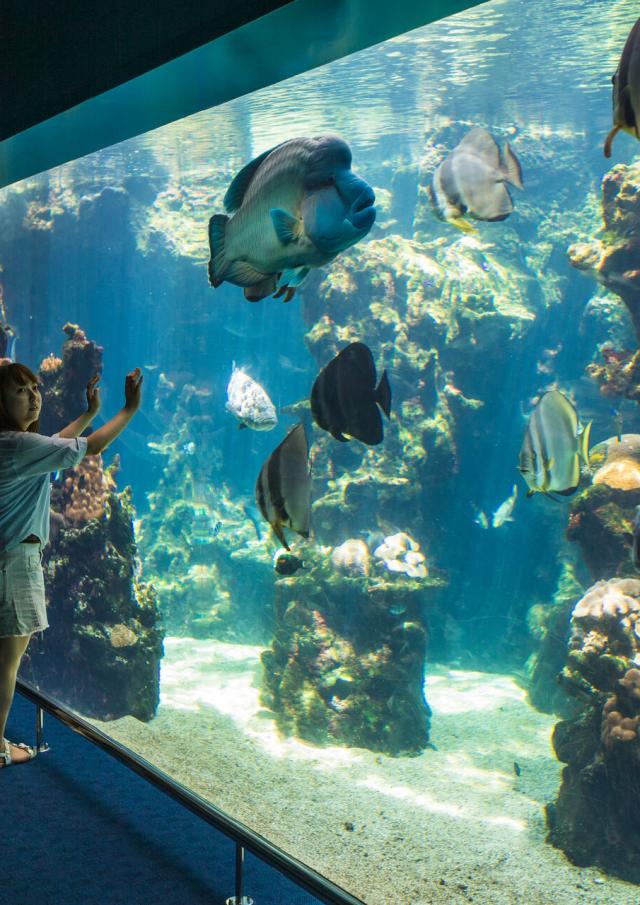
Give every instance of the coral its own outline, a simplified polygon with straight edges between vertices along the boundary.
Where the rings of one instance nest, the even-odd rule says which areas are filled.
[[[428,573],[424,556],[420,551],[419,544],[403,531],[385,538],[384,542],[374,551],[374,555],[382,560],[387,570],[398,573],[402,573],[412,578],[425,578]]]
[[[347,574],[368,576],[370,570],[371,560],[370,552],[367,545],[363,540],[350,538],[346,540],[343,544],[333,549],[331,555],[331,561],[335,568]]]
[[[640,579],[613,579],[596,583],[575,605],[571,619],[571,635],[568,646],[567,663],[562,672],[563,685],[575,698],[578,708],[576,715],[557,724],[552,738],[556,754],[566,764],[557,800],[548,810],[551,842],[566,852],[575,863],[582,865],[594,864],[636,882],[640,881],[640,760],[640,618]]]
[[[600,465],[592,476],[592,484],[604,484],[611,488],[623,490],[631,490],[640,489],[640,435],[634,434],[625,434],[620,437],[613,437],[597,445],[590,453],[590,459],[592,466],[596,463]]]

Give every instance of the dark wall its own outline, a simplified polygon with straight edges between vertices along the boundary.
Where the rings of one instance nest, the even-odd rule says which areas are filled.
[[[0,0],[0,141],[141,74],[287,4],[288,0],[124,0]]]

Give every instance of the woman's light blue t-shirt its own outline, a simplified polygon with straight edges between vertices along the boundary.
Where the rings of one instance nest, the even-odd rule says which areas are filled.
[[[50,437],[34,433],[17,431],[1,431],[0,436],[0,552],[5,552],[15,547],[30,534],[38,535],[44,547],[49,539],[51,472],[78,465],[87,451],[87,438],[62,439],[56,434]]]

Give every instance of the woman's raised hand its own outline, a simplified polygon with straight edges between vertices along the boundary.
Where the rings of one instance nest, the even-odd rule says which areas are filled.
[[[87,411],[92,417],[96,415],[100,409],[100,391],[97,385],[100,379],[100,376],[96,374],[90,380],[87,385],[86,391],[87,405]]]
[[[141,386],[143,381],[143,377],[140,368],[136,368],[126,376],[125,383],[125,408],[131,411],[137,411],[140,405],[141,399]]]

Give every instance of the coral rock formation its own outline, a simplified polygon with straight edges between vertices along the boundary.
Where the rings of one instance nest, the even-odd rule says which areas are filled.
[[[557,724],[552,739],[558,757],[566,764],[556,804],[548,807],[550,840],[565,851],[572,861],[581,865],[595,864],[635,882],[640,882],[640,739],[638,732],[640,715],[640,581],[633,579],[614,579],[600,582],[589,589],[573,610],[567,662],[562,674],[563,684],[576,701],[579,709],[576,715]]]

